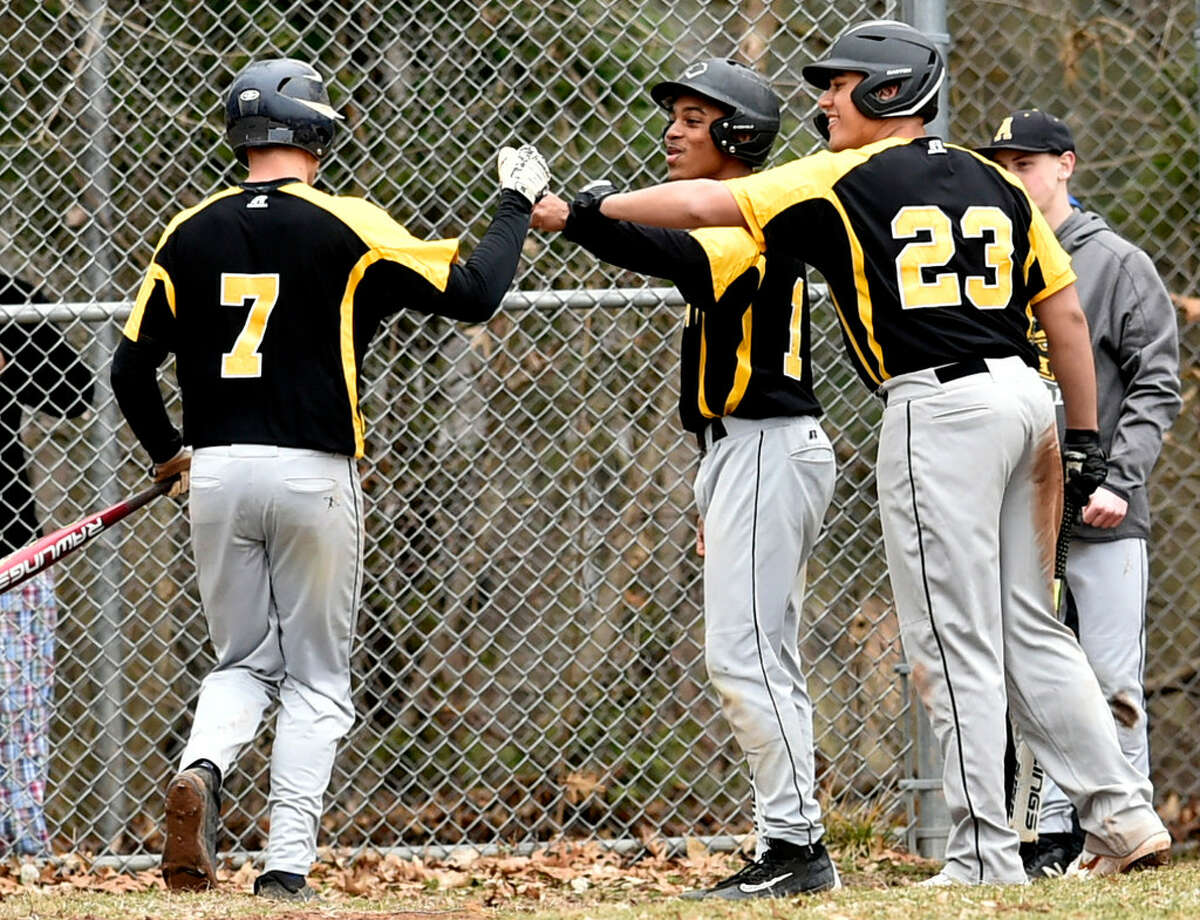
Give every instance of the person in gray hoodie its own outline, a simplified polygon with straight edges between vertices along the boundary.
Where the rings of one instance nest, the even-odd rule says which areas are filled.
[[[1035,109],[1016,112],[1003,118],[989,145],[976,149],[1019,177],[1072,260],[1079,295],[1089,326],[1095,361],[1101,441],[1108,458],[1107,477],[1088,502],[1070,548],[1067,568],[1068,618],[1116,715],[1118,735],[1126,757],[1144,775],[1149,777],[1149,747],[1143,693],[1147,575],[1147,541],[1150,529],[1147,479],[1159,455],[1164,435],[1181,408],[1177,324],[1174,308],[1148,254],[1112,230],[1101,216],[1077,207],[1068,188],[1077,161],[1073,136],[1063,120]],[[1044,793],[1039,840],[1021,851],[1028,875],[1035,878],[1064,873],[1082,849],[1082,837],[1070,803],[1049,778]],[[1044,334],[1040,342],[1043,376],[1055,387],[1046,362]]]

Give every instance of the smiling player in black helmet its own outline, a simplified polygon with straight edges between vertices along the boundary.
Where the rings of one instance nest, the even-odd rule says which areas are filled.
[[[944,868],[930,884],[1026,883],[1015,832],[1008,827],[1003,782],[1006,702],[1035,754],[1077,805],[1087,836],[1088,872],[1101,875],[1164,864],[1171,840],[1150,802],[1150,786],[1123,758],[1106,702],[1079,646],[1052,613],[1050,584],[1062,489],[1053,407],[1036,371],[1037,357],[1026,336],[1030,308],[1048,334],[1050,360],[1067,408],[1066,490],[1083,505],[1104,477],[1090,344],[1068,257],[1020,183],[984,158],[924,133],[946,68],[931,39],[902,22],[874,21],[851,26],[824,57],[804,68],[804,78],[823,91],[818,101],[830,149],[756,175],[719,182],[702,179],[607,196],[600,206],[605,216],[669,227],[741,226],[749,230],[767,253],[803,259],[823,273],[841,322],[848,355],[864,382],[886,399],[876,472],[885,545],[903,645],[944,755],[943,784],[952,819]]]
[[[832,495],[835,467],[832,448],[817,420],[821,410],[812,392],[807,291],[802,263],[783,254],[765,260],[745,229],[666,230],[605,219],[596,207],[611,184],[588,187],[571,205],[549,195],[534,208],[534,227],[559,231],[609,263],[673,281],[689,302],[682,335],[679,414],[683,427],[697,438],[702,456],[694,488],[703,523],[706,664],[733,732],[748,757],[753,784],[758,851],[755,861],[714,887],[684,897],[734,899],[776,897],[837,887],[839,878],[822,841],[824,826],[815,794],[811,706],[798,648],[804,569]],[[779,129],[779,101],[768,83],[756,72],[732,60],[712,59],[694,63],[677,79],[655,84],[650,93],[669,117],[663,135],[668,179],[745,177],[765,162]]]

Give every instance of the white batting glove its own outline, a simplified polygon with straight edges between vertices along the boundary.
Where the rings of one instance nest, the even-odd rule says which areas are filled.
[[[501,188],[514,190],[524,196],[532,206],[548,190],[550,175],[547,163],[532,145],[524,145],[519,148],[504,147],[498,152],[497,165]]]

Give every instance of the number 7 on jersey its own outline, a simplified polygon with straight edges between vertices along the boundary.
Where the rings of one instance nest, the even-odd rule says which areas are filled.
[[[225,378],[256,378],[261,376],[262,357],[259,351],[265,332],[270,313],[278,299],[280,277],[278,273],[262,274],[241,274],[221,273],[221,305],[229,307],[244,307],[246,300],[252,301],[244,326],[236,339],[231,351],[222,355],[221,376]]]

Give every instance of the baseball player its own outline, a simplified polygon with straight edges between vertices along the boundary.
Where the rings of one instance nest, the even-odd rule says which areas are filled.
[[[705,530],[704,582],[706,667],[735,736],[748,758],[753,785],[758,849],[756,860],[714,887],[689,896],[734,899],[781,896],[838,887],[838,874],[821,840],[824,829],[815,795],[811,704],[799,658],[798,635],[805,566],[833,493],[835,466],[832,448],[817,420],[821,410],[813,394],[809,353],[809,309],[803,264],[784,252],[764,259],[746,229],[730,227],[685,232],[611,220],[597,212],[606,185],[591,186],[570,205],[549,194],[534,207],[533,226],[558,231],[608,262],[673,281],[688,301],[682,337],[679,415],[684,428],[695,436],[702,454],[694,491]],[[756,72],[733,61],[712,58],[689,66],[678,80],[656,83],[650,94],[669,116],[663,136],[669,180],[747,176],[765,161],[779,129],[779,100]]]
[[[363,500],[355,460],[364,454],[364,421],[359,409],[359,370],[366,349],[382,322],[401,307],[476,323],[492,316],[515,273],[533,202],[549,182],[544,160],[530,147],[500,152],[501,200],[491,225],[466,264],[457,264],[458,240],[418,240],[380,209],[362,199],[329,195],[313,187],[321,159],[328,154],[340,115],[331,107],[324,82],[311,66],[289,58],[253,62],[233,82],[226,103],[226,138],[248,173],[247,181],[217,193],[173,218],[160,239],[113,361],[112,386],[127,420],[154,463],[154,479],[190,475],[190,519],[199,588],[217,662],[203,682],[179,772],[168,786],[162,873],[171,889],[201,889],[216,885],[215,850],[221,781],[275,699],[280,705],[270,764],[270,831],[264,872],[254,882],[255,895],[306,901],[316,896],[305,880],[315,856],[317,828],[338,742],[351,727],[350,649],[362,578]],[[174,352],[183,406],[183,436],[167,419],[155,369]]]
[[[1105,482],[1092,494],[1070,548],[1066,577],[1078,638],[1114,711],[1125,715],[1116,726],[1123,752],[1142,778],[1149,779],[1149,750],[1143,691],[1149,514],[1146,482],[1160,452],[1163,437],[1181,408],[1177,324],[1169,296],[1148,255],[1110,229],[1101,216],[1072,206],[1069,185],[1076,163],[1075,142],[1065,121],[1038,110],[1023,110],[1004,117],[988,145],[978,149],[1019,178],[1070,256],[1078,279],[1079,297],[1088,322],[1096,371],[1101,444],[1108,456]],[[1031,878],[1064,873],[1083,848],[1083,840],[1066,795],[1047,777],[1037,843],[1021,845],[1026,869]]]
[[[945,758],[943,785],[952,820],[944,868],[929,884],[1026,883],[1016,835],[1007,825],[1003,776],[1006,704],[1037,757],[1077,806],[1087,836],[1086,869],[1100,875],[1166,863],[1171,839],[1151,806],[1149,785],[1122,755],[1104,696],[1077,642],[1051,612],[1053,552],[1064,486],[1051,400],[1035,369],[1036,357],[1026,334],[1030,306],[1047,333],[1051,364],[1066,401],[1066,489],[1084,504],[1106,473],[1097,425],[1091,349],[1068,258],[1018,180],[979,155],[925,134],[923,123],[934,116],[946,66],[930,38],[900,22],[874,21],[851,26],[803,76],[820,89],[818,125],[831,149],[758,174],[726,181],[692,180],[606,197],[600,207],[605,216],[672,227],[745,225],[768,253],[784,250],[820,270],[829,285],[851,360],[863,381],[886,400],[876,470],[885,546],[904,648]]]

